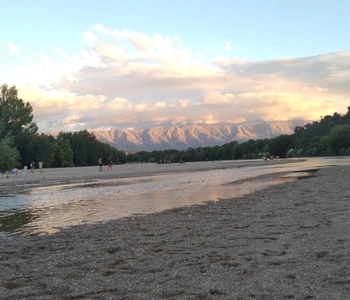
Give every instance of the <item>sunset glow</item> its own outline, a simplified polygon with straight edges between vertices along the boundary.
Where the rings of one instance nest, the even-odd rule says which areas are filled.
[[[33,106],[35,119],[41,132],[105,128],[121,129],[198,124],[226,124],[250,122],[256,120],[318,120],[323,116],[336,112],[345,113],[350,103],[350,58],[349,43],[344,32],[350,21],[338,13],[350,8],[348,2],[333,7],[309,0],[300,14],[294,14],[300,4],[274,4],[268,0],[263,7],[247,4],[243,1],[203,1],[175,1],[171,12],[165,2],[146,0],[134,0],[124,4],[119,1],[104,1],[79,6],[67,1],[59,2],[66,10],[57,9],[56,4],[44,1],[35,1],[33,6],[24,1],[17,1],[18,9],[2,14],[1,26],[5,29],[0,50],[2,70],[0,75],[1,83],[17,86],[20,97]],[[4,24],[15,16],[23,23],[13,28]],[[317,3],[318,11],[308,10],[312,2]],[[337,25],[329,25],[328,20],[337,17]],[[318,14],[327,11],[327,21]],[[173,17],[181,12],[181,23]],[[155,11],[163,17],[157,18]],[[272,22],[271,15],[277,16]],[[76,19],[75,14],[83,17]],[[308,24],[313,21],[312,29]],[[63,18],[66,11],[70,12]]]

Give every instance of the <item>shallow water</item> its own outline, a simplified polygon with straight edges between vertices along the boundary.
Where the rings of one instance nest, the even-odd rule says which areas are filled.
[[[300,171],[332,165],[350,165],[350,158],[313,158],[303,162],[284,164],[240,167],[216,170],[182,173],[176,173],[108,180],[102,180],[90,183],[65,185],[32,189],[24,194],[9,195],[0,197],[0,235],[25,235],[41,233],[53,233],[64,227],[81,224],[90,224],[140,214],[147,214],[177,207],[199,204],[209,201],[232,198],[275,185],[295,180],[299,177],[307,176],[309,172],[300,172]],[[267,175],[281,172],[290,172],[286,175],[273,177]]]

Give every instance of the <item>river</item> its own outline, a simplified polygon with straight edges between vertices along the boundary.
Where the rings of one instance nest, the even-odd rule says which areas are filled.
[[[347,156],[337,158],[311,158],[301,162],[274,164],[267,164],[256,166],[252,165],[194,172],[171,173],[103,180],[78,184],[68,184],[34,188],[22,193],[0,196],[0,236],[43,234],[52,234],[65,227],[83,224],[91,224],[136,215],[153,213],[177,207],[194,205],[221,199],[229,199],[278,184],[283,184],[296,179],[300,176],[308,176],[308,170],[333,165],[350,165],[350,160]]]

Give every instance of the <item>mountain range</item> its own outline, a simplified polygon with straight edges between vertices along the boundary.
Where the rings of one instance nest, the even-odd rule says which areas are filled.
[[[104,130],[91,130],[98,140],[107,143],[121,151],[142,151],[165,150],[171,149],[182,150],[191,148],[219,146],[233,141],[242,142],[252,139],[256,140],[259,139],[272,138],[284,134],[292,134],[296,126],[303,126],[308,122],[300,120],[295,120],[291,121],[281,121],[263,122],[250,124],[218,125],[196,125],[180,126],[165,128],[128,129]]]

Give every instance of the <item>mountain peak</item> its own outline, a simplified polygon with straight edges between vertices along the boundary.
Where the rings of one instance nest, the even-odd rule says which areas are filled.
[[[292,134],[296,126],[304,126],[307,122],[300,120],[295,120],[291,121],[276,121],[245,124],[217,125],[193,125],[177,126],[166,128],[127,129],[91,130],[98,140],[107,143],[121,151],[142,151],[165,150],[171,149],[182,150],[191,148],[219,146],[233,141],[242,142],[252,139],[256,140],[259,139],[272,138],[284,134]]]

